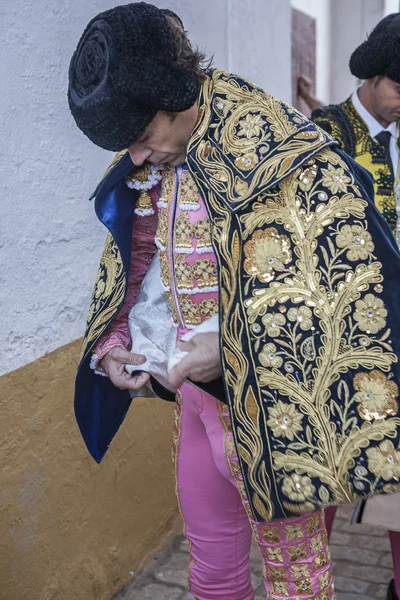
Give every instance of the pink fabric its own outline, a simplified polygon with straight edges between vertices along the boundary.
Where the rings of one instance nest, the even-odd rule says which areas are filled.
[[[392,554],[394,570],[394,576],[396,593],[399,599],[400,597],[400,532],[396,531],[389,531],[389,535],[390,539]]]
[[[326,528],[328,536],[329,539],[332,531],[333,525],[337,510],[337,507],[330,507],[325,509],[325,518]]]
[[[127,292],[124,303],[118,315],[112,322],[98,342],[95,349],[98,363],[113,347],[119,347],[130,350],[131,346],[131,339],[129,330],[128,319],[131,308],[134,306],[139,292],[141,283],[156,251],[156,247],[154,241],[157,225],[157,204],[159,197],[155,187],[149,193],[152,200],[152,203],[155,214],[150,216],[135,216],[133,221],[130,275],[128,285]]]
[[[182,406],[178,404],[175,426],[175,468],[179,501],[185,524],[185,533],[190,543],[189,589],[197,600],[253,600],[254,596],[251,584],[249,561],[252,533],[253,529],[264,563],[264,580],[267,597],[276,600],[292,598],[301,598],[305,600],[330,600],[334,598],[331,567],[322,511],[282,522],[256,523],[247,514],[246,500],[242,501],[237,485],[228,464],[225,451],[225,442],[232,443],[231,434],[224,431],[216,399],[185,383],[182,389]],[[288,540],[288,527],[291,527],[291,537],[298,535],[298,539]]]
[[[180,237],[175,227],[174,236],[174,256],[179,255],[180,260],[185,260],[191,268],[198,261],[207,260],[216,264],[216,256],[211,246],[207,248],[200,247],[199,251],[198,239],[194,236],[191,241],[191,247],[192,253],[182,253],[179,247]],[[208,214],[206,206],[202,197],[198,193],[198,202],[199,206],[196,210],[183,208],[177,203],[175,214],[175,224],[183,213],[188,216],[191,224],[193,226],[200,222],[208,220]],[[177,295],[188,294],[193,302],[198,305],[204,300],[212,299],[218,301],[219,294],[217,289],[212,291],[206,288],[202,289],[201,284],[195,277],[193,279],[194,289],[189,292],[176,289]],[[181,172],[180,176],[180,180],[183,184],[188,175],[188,171],[185,167]],[[178,333],[179,338],[189,330],[185,327],[180,327]],[[171,284],[176,286],[177,282],[176,280]],[[204,321],[203,314],[200,319]],[[203,251],[209,249],[209,252]]]

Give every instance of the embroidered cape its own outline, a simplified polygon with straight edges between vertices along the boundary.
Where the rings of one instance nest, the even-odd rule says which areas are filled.
[[[214,70],[203,86],[199,100],[200,118],[188,146],[187,164],[207,206],[212,225],[212,240],[218,263],[220,294],[220,336],[225,394],[231,417],[231,424],[246,492],[254,519],[265,520],[288,517],[323,506],[351,502],[369,495],[397,490],[400,471],[398,386],[400,262],[399,254],[387,224],[375,208],[370,176],[337,148],[331,137],[301,114],[241,78]],[[128,155],[121,153],[96,191],[96,213],[110,230],[91,306],[77,381],[75,406],[78,422],[88,448],[97,461],[101,461],[129,406],[129,394],[115,388],[107,378],[97,377],[89,370],[90,350],[122,305],[128,276],[134,191],[127,189],[122,178],[132,167]]]

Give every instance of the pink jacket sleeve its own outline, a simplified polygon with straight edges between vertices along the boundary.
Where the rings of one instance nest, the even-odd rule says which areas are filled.
[[[131,339],[128,321],[129,314],[137,299],[141,284],[156,251],[156,247],[154,241],[157,225],[157,209],[155,205],[158,200],[158,196],[155,191],[151,190],[150,193],[155,210],[153,215],[143,217],[141,216],[136,216],[133,221],[132,236],[132,244],[130,273],[127,291],[124,303],[120,311],[117,316],[112,322],[98,341],[92,358],[91,367],[100,374],[104,374],[98,366],[99,361],[114,347],[120,347],[129,350],[131,349]]]

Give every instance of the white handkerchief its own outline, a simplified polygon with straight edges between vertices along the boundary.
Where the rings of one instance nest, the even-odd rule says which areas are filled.
[[[132,342],[131,352],[145,355],[148,360],[142,365],[125,365],[126,372],[133,374],[136,371],[146,371],[154,377],[166,388],[173,391],[168,383],[168,359],[176,347],[177,329],[172,319],[172,315],[167,295],[162,286],[161,280],[160,263],[158,253],[156,253],[142,283],[139,295],[136,303],[131,310],[129,316],[129,325]]]
[[[145,363],[140,365],[125,365],[126,371],[131,374],[137,371],[144,371],[149,373],[162,385],[170,391],[175,392],[168,381],[168,375],[188,353],[179,350],[176,345],[177,337],[177,327],[174,323],[166,291],[162,287],[159,255],[156,253],[142,283],[139,295],[136,303],[131,310],[129,316],[129,325],[132,342],[131,352],[144,355],[147,359]],[[219,318],[217,314],[183,335],[181,340],[190,341],[197,333],[214,332],[219,332]],[[146,396],[153,395],[150,389],[137,391],[131,396]]]

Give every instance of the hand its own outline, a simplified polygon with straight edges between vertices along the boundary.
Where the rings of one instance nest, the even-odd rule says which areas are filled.
[[[311,97],[311,93],[312,83],[310,79],[305,76],[299,76],[297,82],[298,88],[298,92],[299,96],[305,100],[307,100]]]
[[[169,377],[170,384],[176,389],[188,378],[195,382],[199,382],[206,383],[217,379],[222,375],[220,357],[219,334],[212,332],[209,333],[200,333],[196,335],[188,342],[180,341],[177,345],[180,350],[188,352],[188,354],[173,370]]]
[[[120,389],[129,389],[138,390],[148,383],[150,379],[150,374],[146,373],[142,373],[130,375],[125,369],[125,364],[139,365],[146,362],[146,358],[144,355],[132,353],[119,347],[111,349],[98,364],[104,371],[115,386]]]

